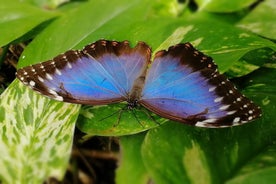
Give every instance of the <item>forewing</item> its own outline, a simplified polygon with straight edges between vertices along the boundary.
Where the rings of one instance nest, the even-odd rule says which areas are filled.
[[[159,115],[166,118],[202,127],[222,127],[236,125],[250,121],[260,116],[261,112],[260,108],[254,104],[251,100],[242,95],[228,79],[217,71],[217,67],[211,58],[198,51],[190,44],[186,43],[170,47],[167,51],[159,51],[156,55],[152,65],[148,72],[145,86],[140,103],[147,108]]]
[[[53,59],[45,62],[25,67],[18,70],[17,75],[18,79],[36,91],[51,98],[62,101],[82,104],[99,105],[122,101],[126,99],[130,89],[135,79],[148,64],[150,56],[149,48],[145,43],[140,42],[132,49],[127,41],[121,42],[100,40],[87,46],[82,50],[78,51],[71,50],[59,55]]]

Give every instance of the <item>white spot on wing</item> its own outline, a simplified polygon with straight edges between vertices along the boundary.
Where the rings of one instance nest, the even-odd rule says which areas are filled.
[[[33,87],[34,85],[35,87],[35,82],[31,80],[29,83],[29,85]]]
[[[61,75],[63,74],[59,71],[61,70],[56,69],[55,72],[56,74]]]
[[[57,96],[59,95],[54,91],[55,90],[49,89],[48,90],[49,93],[54,95]]]
[[[53,80],[52,76],[47,73],[46,74],[46,78],[50,80]]]
[[[215,90],[216,88],[216,86],[209,88],[209,92],[211,92]]]
[[[233,110],[235,111],[230,111],[225,114],[230,115],[231,115],[235,113],[237,111]]]
[[[38,79],[40,82],[44,82],[44,79],[39,76],[38,75]]]
[[[211,126],[209,125],[205,125],[208,123],[213,123],[218,120],[215,118],[209,118],[211,119],[207,119],[203,121],[198,121],[195,125],[195,126],[202,127]]]
[[[233,123],[238,123],[240,121],[240,117],[236,117],[235,119],[234,117]]]
[[[68,61],[67,63],[67,67],[71,69],[72,67],[72,66]]]
[[[58,101],[63,101],[63,97],[61,96],[56,96],[52,98]]]
[[[223,97],[219,97],[214,100],[215,103],[220,102],[222,101]]]
[[[225,106],[221,106],[219,109],[221,110],[225,110],[231,105],[223,105]]]

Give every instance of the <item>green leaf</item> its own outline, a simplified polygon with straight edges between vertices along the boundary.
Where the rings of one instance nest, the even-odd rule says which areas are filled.
[[[233,1],[225,0],[207,0],[209,1],[203,0],[195,0],[199,7],[199,10],[203,10],[211,12],[231,12],[238,11],[247,7],[248,7],[255,2],[257,1],[255,0],[241,0],[243,1],[237,0],[231,0]]]
[[[64,15],[56,20],[51,24],[40,34],[36,38],[24,51],[21,57],[19,62],[18,67],[20,67],[36,63],[40,61],[47,60],[52,58],[57,55],[70,49],[75,48],[80,49],[85,45],[80,43],[89,36],[93,35],[94,39],[89,38],[89,40],[86,44],[90,43],[104,37],[94,33],[96,31],[106,24],[113,21],[116,18],[122,16],[129,19],[134,17],[130,17],[128,13],[135,8],[138,3],[137,1],[132,1],[130,2],[126,0],[118,2],[112,1],[98,0],[100,1],[91,1],[85,2],[79,5],[69,9],[65,10]],[[122,27],[117,25],[115,30],[106,28],[105,37],[108,39],[114,39],[111,37],[107,37],[109,31],[113,32],[117,30]],[[100,7],[106,7],[104,8],[98,8]]]
[[[231,68],[227,71],[227,75],[233,77],[240,77],[248,74],[262,66],[270,67],[271,63],[273,66],[273,60],[275,53],[275,51],[271,49],[267,48],[260,48],[262,49],[258,49],[250,51],[243,56],[240,60],[239,62],[235,62]]]
[[[31,4],[33,4],[42,8],[51,9],[57,8],[58,6],[62,4],[71,1],[69,0],[22,0],[23,2],[27,2]]]
[[[35,93],[31,90],[21,84],[16,79],[1,96],[0,107],[0,146],[1,152],[0,163],[2,166],[0,169],[0,181],[3,183],[41,183],[49,177],[54,177],[61,180],[67,167],[69,157],[71,152],[71,148],[76,118],[78,114],[79,106],[70,104],[52,101]],[[70,117],[66,115],[70,113]]]
[[[144,132],[140,134],[138,134],[130,136],[124,136],[120,138],[121,151],[122,155],[119,167],[116,171],[116,183],[121,184],[144,184],[149,183],[150,179],[148,174],[143,163],[143,161],[141,155],[141,146],[145,136]]]
[[[211,168],[208,164],[208,159],[199,143],[195,138],[200,135],[200,129],[195,127],[186,126],[182,124],[170,122],[158,128],[153,129],[149,131],[147,135],[143,144],[142,151],[142,157],[146,167],[152,178],[155,183],[162,184],[171,183],[178,184],[185,183],[212,183]]]
[[[81,131],[91,135],[112,136],[117,136],[133,134],[147,130],[151,128],[157,127],[158,125],[162,124],[168,120],[163,118],[162,118],[153,113],[146,109],[141,106],[132,110],[127,109],[127,104],[125,101],[124,103],[107,105],[99,106],[84,106],[81,111],[78,121],[77,126]]]
[[[30,31],[41,23],[54,17],[57,15],[56,13],[40,9],[30,5],[16,0],[14,1],[10,1],[0,0],[1,7],[0,8],[0,28],[1,26],[0,33],[0,46],[3,46],[20,37]]]
[[[242,179],[240,174],[235,175],[238,168],[246,167],[245,163],[248,163],[252,158],[256,157],[257,163],[260,163],[257,158],[259,153],[269,144],[274,145],[276,129],[275,122],[276,117],[275,113],[276,107],[276,90],[275,86],[276,82],[275,73],[276,69],[260,69],[245,77],[238,80],[242,85],[246,87],[243,91],[246,95],[252,98],[258,104],[260,104],[263,111],[263,117],[256,121],[242,126],[220,129],[208,129],[186,126],[182,124],[169,122],[157,128],[150,130],[146,136],[142,146],[142,158],[148,171],[154,182],[159,184],[166,183],[222,183],[229,180],[238,181]],[[271,173],[276,164],[274,160],[272,169],[266,173],[267,178],[263,178],[263,181],[268,181],[272,177]],[[253,169],[245,174],[250,174],[254,175]]]
[[[265,1],[264,1],[251,12],[243,19],[239,22],[237,26],[258,34],[265,37],[276,40],[276,20],[275,22],[276,12],[275,1],[273,0],[267,0]]]
[[[276,147],[275,143],[262,150],[261,153],[251,160],[237,172],[236,177],[226,182],[228,184],[242,184],[247,183],[254,184],[258,184],[262,183],[271,184],[275,183],[276,179],[276,174],[275,176],[276,168]]]

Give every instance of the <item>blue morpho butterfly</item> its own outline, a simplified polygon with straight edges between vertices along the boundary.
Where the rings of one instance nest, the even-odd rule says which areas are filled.
[[[128,109],[132,109],[139,105],[141,105],[160,116],[171,120],[202,127],[223,127],[242,124],[261,116],[261,109],[238,91],[235,87],[224,75],[219,73],[216,65],[211,58],[198,51],[189,43],[179,44],[170,47],[167,51],[163,50],[156,53],[153,62],[151,62],[151,49],[145,42],[140,42],[133,48],[131,48],[128,41],[119,42],[115,41],[99,40],[89,45],[85,46],[83,50],[71,50],[59,55],[51,60],[19,69],[17,73],[18,79],[36,91],[51,98],[61,101],[80,104],[97,105],[101,105],[127,101],[127,105]]]

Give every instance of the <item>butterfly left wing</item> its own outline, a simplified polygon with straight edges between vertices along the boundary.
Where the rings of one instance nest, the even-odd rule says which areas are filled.
[[[152,65],[148,72],[143,93],[140,102],[144,106],[150,110],[163,117],[174,120],[197,126],[208,127],[222,127],[236,125],[250,121],[260,116],[261,110],[251,101],[240,93],[228,79],[217,71],[217,67],[211,58],[194,49],[191,44],[187,43],[170,47],[167,51],[160,51],[156,54]]]
[[[133,48],[131,48],[128,41],[118,42],[114,41],[100,40],[87,46],[82,50],[71,50],[59,55],[53,59],[45,62],[29,66],[22,68],[17,71],[17,78],[22,81],[25,85],[29,86],[36,91],[44,95],[55,99],[61,101],[83,104],[98,105],[107,104],[126,100],[128,94],[132,86],[134,81],[147,66],[150,58],[150,49],[144,42],[140,42]]]

